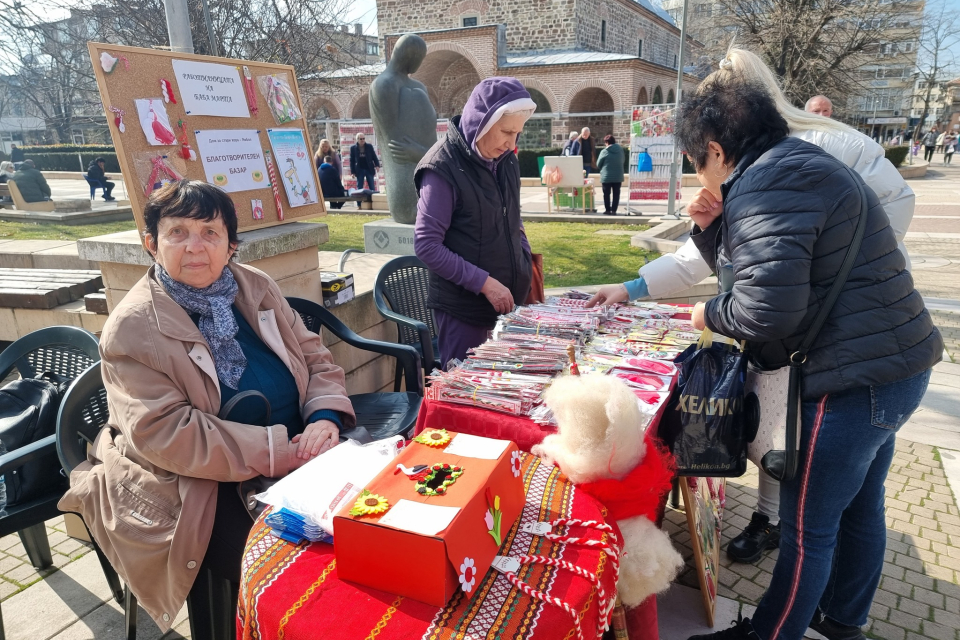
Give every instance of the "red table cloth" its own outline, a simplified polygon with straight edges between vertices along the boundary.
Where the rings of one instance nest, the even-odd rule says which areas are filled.
[[[554,428],[541,426],[525,416],[514,416],[475,407],[433,400],[425,398],[422,403],[415,431],[417,435],[426,428],[448,428],[460,433],[514,441],[521,450],[529,452],[531,447],[539,443],[548,435],[555,432]],[[659,639],[656,596],[651,596],[638,606],[626,612],[626,621],[630,640],[655,640]],[[648,455],[658,455],[654,452],[659,422],[667,405],[665,401],[647,429]],[[666,499],[665,494],[657,507],[656,523],[661,519]],[[650,463],[663,464],[650,459]],[[672,386],[676,383],[675,377]]]
[[[333,546],[321,543],[291,544],[273,536],[264,521],[265,513],[255,524],[249,537],[243,562],[238,615],[238,635],[241,640],[364,640],[371,637],[381,640],[450,640],[462,638],[500,640],[555,640],[576,638],[572,616],[558,606],[543,603],[523,593],[492,567],[478,583],[471,597],[459,590],[443,609],[338,579]],[[597,575],[607,597],[615,592],[614,575],[605,553],[599,549],[555,542],[519,530],[522,524],[566,518],[603,521],[604,508],[592,497],[574,487],[558,469],[529,454],[521,454],[526,503],[521,516],[504,539],[503,554],[511,556],[536,555],[565,560]],[[523,566],[517,574],[523,582],[567,603],[579,616],[585,639],[598,639],[599,600],[594,584],[566,569],[534,564]],[[572,527],[570,533],[599,540],[604,535],[594,529]],[[403,553],[403,549],[371,549],[369,553],[382,555],[386,562],[390,554]]]

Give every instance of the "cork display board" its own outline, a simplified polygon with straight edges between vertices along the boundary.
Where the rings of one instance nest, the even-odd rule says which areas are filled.
[[[143,233],[143,210],[150,192],[165,183],[182,177],[210,182],[226,191],[235,204],[240,232],[320,216],[326,213],[294,69],[290,66],[88,42],[88,46],[104,108],[139,230]]]

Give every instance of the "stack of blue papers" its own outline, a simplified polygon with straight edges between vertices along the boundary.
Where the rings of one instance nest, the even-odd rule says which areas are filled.
[[[319,541],[332,543],[333,537],[320,527],[296,512],[281,507],[266,517],[265,521],[271,528],[275,536],[295,544],[305,541],[315,542]]]

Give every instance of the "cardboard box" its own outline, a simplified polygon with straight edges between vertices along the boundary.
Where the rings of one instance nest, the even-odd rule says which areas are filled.
[[[329,308],[344,304],[355,297],[354,278],[353,274],[330,272],[321,272],[321,282],[323,303],[324,307]]]
[[[447,446],[432,447],[415,441],[365,488],[372,493],[386,498],[390,506],[386,512],[378,515],[350,515],[354,503],[346,505],[336,517],[334,540],[339,578],[441,607],[450,599],[465,580],[473,590],[489,568],[501,546],[488,531],[487,517],[494,501],[499,505],[500,539],[502,543],[522,511],[524,504],[523,484],[519,473],[519,451],[515,443],[446,432],[453,438]],[[418,483],[397,467],[398,463],[411,471],[418,465],[427,465],[427,471],[444,464],[462,469],[462,474],[438,496],[418,494]],[[400,527],[382,523],[400,520],[399,513],[413,513],[414,506],[421,513],[446,511],[435,507],[459,508],[446,527],[436,533],[418,533],[404,525]],[[483,455],[480,450],[495,447],[506,444],[494,460],[468,456],[463,451]],[[424,526],[424,518],[408,525],[413,529]],[[472,560],[472,569],[461,570],[468,559]],[[463,438],[457,447],[457,438]]]

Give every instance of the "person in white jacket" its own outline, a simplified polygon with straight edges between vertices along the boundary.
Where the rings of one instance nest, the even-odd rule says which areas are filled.
[[[790,134],[820,147],[859,173],[867,185],[876,193],[888,216],[900,249],[910,270],[910,260],[903,242],[914,214],[915,195],[894,166],[885,157],[884,149],[870,138],[837,121],[798,109],[785,97],[775,76],[757,55],[743,49],[731,48],[720,64],[721,71],[740,75],[766,87],[790,128]],[[649,296],[655,299],[667,298],[693,286],[712,274],[692,240],[688,240],[676,253],[664,255],[638,269],[640,278],[620,284],[605,285],[589,300],[588,307],[617,303]],[[754,562],[760,559],[764,551],[779,546],[779,483],[761,470],[757,510],[747,528],[728,545],[727,551],[731,559],[742,562]]]

